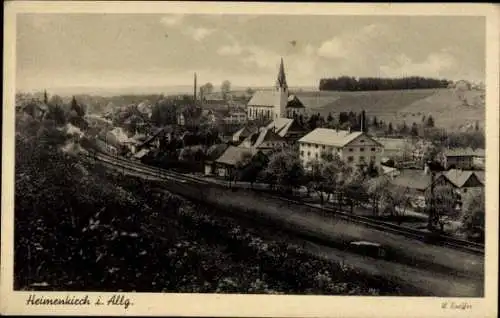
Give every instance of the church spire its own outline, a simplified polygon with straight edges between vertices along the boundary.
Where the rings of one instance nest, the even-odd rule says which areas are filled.
[[[281,88],[286,89],[288,89],[287,82],[286,84],[286,79],[284,67],[283,58],[281,58],[281,62],[280,64],[278,76],[276,84],[277,89]]]

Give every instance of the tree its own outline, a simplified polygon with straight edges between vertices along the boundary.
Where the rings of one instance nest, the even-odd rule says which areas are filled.
[[[414,122],[412,125],[410,132],[411,136],[417,137],[419,134],[419,132],[417,124]]]
[[[246,93],[249,95],[253,95],[255,93],[254,89],[253,89],[249,87],[249,88],[246,89]]]
[[[332,112],[329,112],[327,118],[327,122],[332,122],[333,121],[333,117],[331,113]]]
[[[485,215],[485,194],[484,189],[477,191],[471,191],[466,194],[463,199],[463,204],[461,210],[461,214],[460,218],[461,228],[469,238],[477,238],[481,241],[484,241]]]
[[[272,154],[269,158],[269,162],[265,171],[269,178],[273,183],[278,185],[280,190],[284,190],[288,192],[301,185],[304,177],[304,172],[298,153],[287,150],[283,150]]]
[[[213,84],[209,82],[208,82],[201,87],[203,91],[204,94],[211,94],[213,91]]]
[[[379,123],[376,116],[374,116],[372,122],[372,126],[376,128],[380,127],[379,126]]]
[[[380,176],[369,180],[366,184],[366,191],[371,201],[372,212],[374,216],[379,215],[381,206],[383,202],[383,200],[390,196],[389,183],[389,179],[385,176]]]
[[[433,115],[429,115],[426,122],[426,127],[432,128],[435,125],[434,120],[432,116]]]
[[[404,134],[408,133],[409,130],[407,125],[405,121],[403,121],[403,123],[400,127],[399,132],[404,135]]]
[[[44,103],[47,104],[48,104],[49,99],[48,98],[47,92],[48,91],[44,90]]]
[[[387,130],[387,134],[390,135],[392,135],[394,131],[393,127],[391,122],[389,122]]]
[[[231,90],[231,84],[228,80],[224,80],[221,85],[221,90],[222,96],[224,100],[227,100],[227,97]]]

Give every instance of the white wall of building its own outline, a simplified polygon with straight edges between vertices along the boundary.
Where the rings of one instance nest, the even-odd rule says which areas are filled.
[[[321,160],[321,156],[322,152],[337,154],[345,162],[354,166],[361,164],[369,164],[372,160],[376,166],[380,166],[383,150],[382,146],[377,143],[367,136],[362,135],[344,147],[337,147],[321,144],[299,142],[299,153],[303,166],[307,168],[308,163],[316,159]]]

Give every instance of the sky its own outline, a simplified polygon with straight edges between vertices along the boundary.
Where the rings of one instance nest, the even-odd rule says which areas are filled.
[[[234,87],[274,86],[281,56],[283,57],[289,86],[318,87],[319,79],[324,77],[351,76],[399,77],[413,75],[443,78],[454,80],[463,79],[485,81],[485,17],[412,16],[254,15],[205,15],[125,14],[24,14],[17,14],[16,47],[16,83],[18,90],[83,86],[100,87],[193,85],[193,72],[197,73],[199,84],[210,82],[218,89],[223,80],[229,80]]]

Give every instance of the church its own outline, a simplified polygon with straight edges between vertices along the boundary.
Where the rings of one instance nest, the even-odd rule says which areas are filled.
[[[271,90],[256,91],[250,100],[247,105],[247,113],[249,119],[266,119],[275,120],[279,118],[293,118],[305,113],[305,107],[298,97],[289,93],[288,87],[285,74],[283,59],[281,59],[278,75],[275,88]]]

